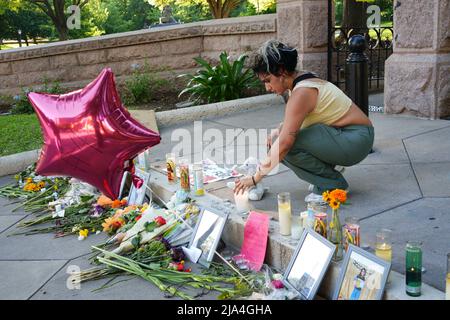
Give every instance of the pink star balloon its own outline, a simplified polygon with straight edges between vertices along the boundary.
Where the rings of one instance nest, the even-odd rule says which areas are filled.
[[[125,171],[133,171],[132,159],[145,150],[159,143],[161,139],[159,134],[145,127],[131,117],[129,112],[122,105],[115,85],[114,76],[110,68],[105,68],[95,80],[82,89],[61,95],[55,95],[33,92],[28,95],[40,122],[44,139],[44,144],[37,165],[36,172],[40,175],[58,175],[75,177],[96,187],[104,194],[112,199],[116,199],[119,194],[122,178]]]

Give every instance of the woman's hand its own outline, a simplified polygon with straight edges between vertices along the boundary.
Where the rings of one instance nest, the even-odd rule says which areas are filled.
[[[242,193],[243,193],[250,188],[255,186],[261,179],[258,174],[257,175],[251,176],[246,176],[239,179],[239,178],[235,180],[235,186],[234,190],[233,190],[235,194]]]

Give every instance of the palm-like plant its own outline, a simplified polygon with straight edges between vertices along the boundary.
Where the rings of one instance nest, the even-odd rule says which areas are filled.
[[[230,14],[232,10],[239,6],[241,0],[207,0],[207,2],[210,8],[212,14],[215,19],[225,18],[229,17]]]
[[[251,70],[249,69],[244,70],[244,63],[247,55],[243,54],[235,61],[231,64],[228,56],[226,52],[220,53],[220,63],[216,66],[211,66],[208,62],[201,58],[193,58],[203,69],[197,71],[196,75],[188,74],[179,75],[182,77],[187,77],[189,81],[186,88],[180,92],[179,96],[188,93],[192,94],[189,99],[197,102],[201,100],[210,103],[232,100],[242,98],[245,89],[259,86],[259,82]]]

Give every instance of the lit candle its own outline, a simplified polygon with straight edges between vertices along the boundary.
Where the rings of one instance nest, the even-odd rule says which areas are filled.
[[[283,193],[278,194],[278,210],[279,216],[280,234],[283,235],[287,236],[291,234],[291,223],[292,215],[291,211],[290,194],[287,192]]]
[[[408,241],[406,248],[406,292],[408,295],[416,297],[421,295],[421,286],[422,282],[421,278],[422,272],[422,256],[421,243],[417,242]]]
[[[249,201],[248,196],[248,191],[246,191],[242,193],[240,191],[237,195],[235,192],[234,196],[236,208],[237,213],[245,213],[251,210]]]
[[[375,251],[376,255],[382,259],[383,259],[390,262],[392,260],[392,256],[391,235],[392,231],[389,229],[382,229],[376,232],[376,246]]]

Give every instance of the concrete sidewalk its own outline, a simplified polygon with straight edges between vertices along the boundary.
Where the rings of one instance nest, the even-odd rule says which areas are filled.
[[[419,240],[423,242],[423,264],[426,269],[422,280],[440,290],[445,291],[446,255],[450,250],[450,126],[450,122],[443,120],[428,120],[372,113],[370,117],[375,127],[375,139],[374,152],[358,165],[348,168],[344,174],[350,185],[349,204],[342,211],[342,220],[346,216],[355,216],[361,219],[362,244],[370,250],[374,248],[375,231],[380,228],[389,228],[393,230],[393,270],[404,273],[404,247],[407,240]],[[95,293],[90,292],[107,281],[103,280],[82,285],[81,290],[68,290],[66,286],[68,265],[78,265],[85,269],[91,245],[99,244],[106,238],[102,235],[91,236],[85,241],[77,241],[75,237],[53,239],[53,235],[18,236],[6,237],[15,230],[15,224],[28,217],[23,211],[12,213],[7,201],[0,197],[0,299],[162,299],[164,295],[143,279],[134,279]],[[227,129],[232,129],[238,137],[226,145],[220,147],[206,135],[202,137],[204,150],[218,158],[232,148],[241,157],[251,155],[257,148],[242,141],[239,136],[249,134],[248,129],[275,128],[283,119],[284,105],[202,121],[203,134],[209,129],[217,129],[225,136]],[[256,209],[276,211],[277,207],[276,195],[280,192],[291,191],[292,205],[295,215],[306,209],[304,198],[308,193],[308,184],[300,180],[287,167],[281,166],[279,172],[264,179],[263,184],[270,189],[261,201],[251,203]],[[161,128],[162,142],[151,150],[151,159],[155,162],[163,161],[165,154],[172,151],[179,143],[175,129],[185,129],[194,136],[194,124]],[[227,189],[224,182],[206,184],[208,192],[223,197],[232,197],[231,190]],[[0,186],[10,181],[12,177],[1,177]],[[195,155],[194,141],[192,150],[183,156]],[[256,145],[265,148],[261,138]],[[202,298],[214,298],[214,293]]]

